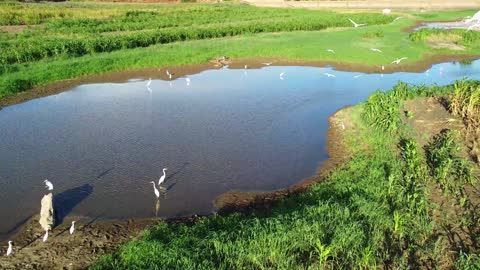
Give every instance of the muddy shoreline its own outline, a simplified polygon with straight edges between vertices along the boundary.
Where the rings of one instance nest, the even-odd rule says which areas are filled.
[[[47,96],[57,94],[83,84],[104,83],[108,82],[113,83],[123,83],[133,78],[156,79],[169,80],[165,70],[169,70],[173,75],[171,81],[183,76],[196,74],[208,70],[220,69],[224,67],[215,61],[211,61],[207,63],[177,66],[167,66],[152,68],[118,71],[79,77],[55,82],[41,86],[37,86],[29,90],[17,93],[13,95],[0,98],[0,108],[22,103],[30,100]],[[245,65],[250,69],[255,69],[268,66],[263,63],[273,63],[269,66],[298,66],[321,67],[331,67],[335,70],[340,71],[344,71],[361,72],[369,74],[374,73],[381,73],[388,74],[396,72],[414,72],[419,73],[429,69],[432,65],[446,62],[478,59],[480,55],[460,54],[427,55],[420,61],[408,63],[400,65],[385,65],[385,70],[382,71],[380,66],[376,66],[361,64],[348,63],[336,61],[323,61],[291,60],[279,58],[232,59],[227,68],[236,69],[244,69]]]
[[[123,220],[110,220],[99,217],[66,217],[62,224],[57,225],[51,233],[47,242],[43,243],[41,239],[44,234],[38,222],[38,215],[35,215],[25,222],[8,240],[14,240],[14,251],[13,255],[0,260],[0,269],[84,269],[94,262],[101,256],[116,251],[121,244],[140,236],[141,232],[147,228],[160,222],[192,224],[202,217],[195,215],[165,219],[153,218],[143,218]],[[351,130],[355,127],[341,116],[345,114],[346,109],[341,109],[329,118],[329,127],[327,139],[327,151],[330,157],[317,170],[317,174],[301,181],[288,188],[267,192],[251,192],[231,191],[223,194],[215,199],[215,205],[219,214],[225,214],[233,212],[247,212],[253,209],[268,209],[282,199],[289,195],[305,191],[315,183],[322,181],[331,171],[349,159],[349,154],[344,144],[344,127]],[[68,232],[72,220],[76,220],[76,231],[72,236]],[[6,241],[1,244],[0,253],[5,254],[7,246]]]

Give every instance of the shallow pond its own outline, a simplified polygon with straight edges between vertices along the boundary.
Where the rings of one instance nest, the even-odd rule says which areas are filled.
[[[368,74],[335,71],[329,68],[272,66],[251,70],[225,69],[205,71],[188,77],[190,82],[184,77],[171,81],[153,80],[148,89],[144,79],[132,79],[124,83],[107,83],[82,85],[62,93],[29,101],[0,110],[0,219],[0,230],[4,235],[16,225],[31,215],[39,212],[41,198],[47,192],[42,182],[47,178],[55,185],[54,194],[60,216],[75,215],[109,218],[155,217],[156,200],[150,181],[158,181],[163,167],[168,167],[167,179],[164,185],[168,190],[160,200],[159,217],[169,217],[195,213],[206,214],[214,210],[212,200],[223,192],[234,189],[247,191],[285,188],[304,178],[314,175],[318,166],[328,157],[325,147],[329,116],[342,107],[362,102],[376,89],[388,90],[400,80],[416,84],[447,84],[465,77],[480,79],[480,61],[475,61],[469,65],[450,63],[435,65],[428,72],[420,73]],[[326,72],[337,76],[327,78]]]

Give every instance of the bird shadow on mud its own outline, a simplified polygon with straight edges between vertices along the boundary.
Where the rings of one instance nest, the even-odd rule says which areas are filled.
[[[80,203],[90,195],[93,191],[93,186],[89,184],[85,184],[78,187],[72,188],[58,194],[54,195],[53,202],[54,208],[55,210],[56,224],[61,224],[66,216]]]

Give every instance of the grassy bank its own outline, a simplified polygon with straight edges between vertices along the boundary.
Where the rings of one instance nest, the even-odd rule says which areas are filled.
[[[123,245],[117,253],[102,258],[92,269],[360,269],[391,268],[396,269],[419,268],[442,268],[475,269],[480,266],[480,258],[476,255],[479,250],[449,244],[447,236],[441,234],[442,226],[433,216],[433,211],[439,207],[429,199],[432,185],[441,183],[445,196],[452,196],[464,210],[454,225],[471,229],[476,237],[480,235],[479,218],[465,193],[465,185],[478,185],[477,180],[473,177],[471,163],[458,155],[457,143],[448,132],[438,134],[423,150],[410,135],[409,129],[401,119],[400,105],[407,99],[440,95],[448,98],[452,112],[479,109],[479,100],[470,102],[463,97],[478,95],[480,91],[480,82],[460,82],[455,85],[440,87],[410,87],[401,83],[387,93],[377,92],[364,103],[348,109],[338,121],[348,121],[345,138],[353,157],[348,163],[337,169],[323,182],[317,184],[307,192],[289,197],[268,211],[259,211],[249,214],[237,214],[201,218],[195,225],[171,224],[162,223],[150,229],[139,239]]]
[[[320,60],[378,67],[389,64],[399,57],[409,57],[402,64],[422,61],[426,55],[447,54],[480,54],[480,46],[477,38],[468,43],[463,51],[454,51],[447,49],[432,49],[423,40],[410,37],[402,29],[413,24],[414,17],[406,18],[393,22],[395,16],[367,13],[340,13],[312,10],[259,8],[235,4],[202,5],[97,4],[93,3],[22,4],[0,3],[3,19],[2,24],[35,24],[24,29],[20,32],[4,32],[0,41],[1,54],[0,77],[0,98],[56,81],[106,72],[142,68],[204,63],[213,58],[225,55],[235,58],[248,58],[265,57],[313,61]],[[431,14],[437,19],[463,17],[468,12],[436,12]],[[367,27],[353,29],[347,18],[351,18],[360,23],[369,23]],[[379,48],[383,53],[373,52],[370,48]],[[336,53],[326,52],[333,48]]]

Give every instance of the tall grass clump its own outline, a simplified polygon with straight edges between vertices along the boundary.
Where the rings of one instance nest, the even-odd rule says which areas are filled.
[[[472,168],[466,160],[459,157],[458,154],[460,150],[459,146],[455,141],[455,136],[453,131],[447,130],[443,130],[442,132],[432,138],[431,142],[427,145],[425,147],[427,162],[434,178],[441,186],[446,193],[457,195],[456,193],[462,191],[461,187],[466,184],[473,182]]]
[[[452,113],[461,117],[462,117],[467,125],[471,125],[475,128],[480,128],[480,81],[472,81],[462,80],[454,83],[454,91],[449,100],[449,108]]]
[[[451,29],[447,30],[435,28],[433,29],[424,28],[413,32],[409,36],[410,40],[416,42],[420,42],[427,41],[431,39],[442,41],[448,41],[468,46],[480,39],[480,33],[476,31],[469,31],[461,29]]]

